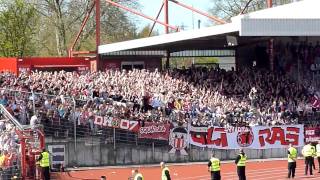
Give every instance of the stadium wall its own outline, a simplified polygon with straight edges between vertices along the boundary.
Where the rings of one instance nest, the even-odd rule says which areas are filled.
[[[207,161],[212,153],[212,149],[195,147],[196,146],[191,146],[188,151],[188,156],[167,153],[170,151],[169,146],[161,147],[143,146],[139,146],[127,144],[117,144],[115,148],[113,144],[93,143],[89,145],[87,141],[81,140],[78,141],[75,150],[75,145],[73,141],[67,141],[47,140],[47,145],[65,145],[65,167],[81,166],[84,167],[100,166],[129,165],[154,164],[163,161],[171,163],[196,162]],[[247,149],[245,151],[250,159],[287,158],[287,149],[267,149],[263,150]],[[213,150],[221,160],[233,160],[237,157],[238,150]]]
[[[156,68],[161,70],[162,66],[162,63],[161,58],[157,57],[153,57],[135,56],[124,56],[122,57],[102,57],[102,60],[100,64],[100,68],[101,70],[112,69],[116,69],[120,70],[122,69],[122,65],[123,63],[130,64],[130,63],[134,64],[138,62],[139,62],[143,65],[145,69],[153,70],[156,69]]]
[[[0,71],[6,72],[10,72],[16,74],[18,73],[17,62],[18,61],[17,58],[1,58],[0,56]]]

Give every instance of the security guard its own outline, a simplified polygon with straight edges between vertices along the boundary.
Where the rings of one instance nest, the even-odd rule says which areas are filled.
[[[294,178],[295,176],[296,163],[297,157],[297,149],[295,148],[290,144],[288,150],[288,178]]]
[[[316,152],[318,163],[318,173],[320,173],[320,140],[319,140],[316,146]]]
[[[160,164],[161,170],[162,168],[161,180],[171,180],[170,174],[170,170],[169,169],[164,162],[161,162]]]
[[[246,180],[246,176],[245,169],[247,157],[244,152],[243,149],[240,149],[240,152],[235,161],[235,163],[237,166],[237,172],[239,179],[240,180]]]
[[[37,160],[38,161],[40,162],[40,166],[42,170],[42,174],[44,178],[44,180],[50,180],[50,160],[49,153],[45,150],[47,149],[43,149],[43,151],[42,152]]]
[[[136,168],[136,170],[134,170],[133,178],[134,176],[133,180],[144,180],[144,178],[142,174],[140,173],[139,172]]]
[[[213,153],[210,160],[208,164],[208,171],[211,172],[211,180],[221,180],[220,167],[220,160],[217,158],[216,158],[214,153]]]
[[[315,150],[314,146],[311,145],[311,142],[307,142],[309,143],[303,147],[302,152],[302,153],[305,158],[305,175],[307,175],[308,169],[309,168],[310,175],[314,174],[312,172],[312,165],[313,157],[315,154]]]

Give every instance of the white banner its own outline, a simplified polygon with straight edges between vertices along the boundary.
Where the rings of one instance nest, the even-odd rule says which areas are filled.
[[[286,148],[290,144],[296,147],[300,147],[304,145],[304,125],[292,125],[290,126],[271,126],[273,127],[262,126],[237,128],[233,128],[229,129],[221,127],[200,127],[190,126],[189,131],[189,140],[190,144],[201,147],[204,147],[220,149],[236,149],[243,148],[258,149],[281,148]]]

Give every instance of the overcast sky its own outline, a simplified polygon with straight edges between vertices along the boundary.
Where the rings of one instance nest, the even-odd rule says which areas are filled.
[[[201,22],[201,26],[207,26],[211,23],[209,19],[196,13],[192,13],[192,11],[188,10],[177,5],[175,3],[169,2],[169,21],[170,25],[181,26],[179,27],[184,26],[185,30],[189,30],[193,28],[193,24],[194,26],[194,28],[198,28],[198,21],[200,18]],[[155,18],[161,6],[162,0],[139,0],[139,1],[142,6],[141,11],[145,14],[151,16]],[[211,0],[177,0],[185,4],[192,6],[197,9],[207,12],[212,5]],[[147,20],[143,18],[138,17],[135,19],[139,20],[139,27],[143,27],[149,23],[152,24],[152,21]],[[156,27],[161,35],[164,31],[164,27],[161,25],[157,25]],[[163,12],[158,19],[164,22],[164,19]],[[195,22],[193,23],[192,18]]]

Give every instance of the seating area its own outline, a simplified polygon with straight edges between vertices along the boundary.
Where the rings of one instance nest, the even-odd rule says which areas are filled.
[[[23,73],[16,77],[12,74],[0,73],[1,96],[0,101],[22,124],[30,124],[29,120],[35,112],[42,123],[54,126],[67,127],[63,124],[72,124],[75,117],[77,125],[87,127],[94,132],[96,128],[94,122],[94,115],[116,117],[137,120],[142,123],[148,121],[163,123],[172,122],[183,124],[190,122],[196,125],[235,126],[277,125],[294,124],[298,123],[299,118],[316,115],[318,109],[312,106],[311,99],[317,91],[310,84],[296,82],[287,74],[282,71],[272,73],[266,70],[258,69],[243,69],[236,71],[227,71],[217,68],[213,69],[203,68],[192,68],[188,69],[174,69],[162,72],[145,70],[121,71],[113,71],[79,74],[75,72],[33,72],[29,74]]]

